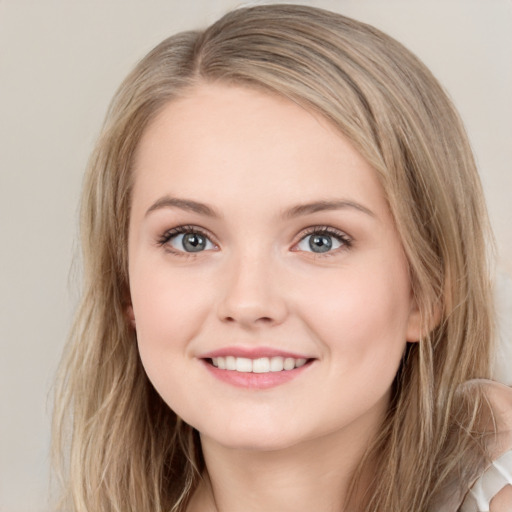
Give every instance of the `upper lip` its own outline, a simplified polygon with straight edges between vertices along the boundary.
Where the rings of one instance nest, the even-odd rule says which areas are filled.
[[[234,346],[232,347],[226,347],[205,353],[200,355],[199,358],[204,359],[209,359],[219,357],[223,357],[232,356],[252,359],[277,357],[301,359],[311,359],[311,357],[307,355],[301,354],[269,347],[248,347]]]

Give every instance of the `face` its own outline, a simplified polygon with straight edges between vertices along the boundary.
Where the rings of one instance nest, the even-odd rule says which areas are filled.
[[[282,98],[246,88],[205,84],[167,105],[146,130],[136,155],[129,239],[129,275],[133,311],[141,359],[149,377],[167,404],[205,437],[226,446],[274,450],[325,436],[376,428],[388,405],[390,388],[407,342],[418,338],[418,316],[412,300],[406,259],[380,184],[373,169],[340,134],[323,119]]]

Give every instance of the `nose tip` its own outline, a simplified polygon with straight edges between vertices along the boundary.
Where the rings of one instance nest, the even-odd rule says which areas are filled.
[[[267,265],[261,263],[254,265],[240,265],[233,269],[226,281],[223,295],[218,306],[218,315],[220,320],[226,323],[235,323],[247,328],[261,326],[270,326],[282,323],[288,314],[283,287],[279,282],[275,272]]]

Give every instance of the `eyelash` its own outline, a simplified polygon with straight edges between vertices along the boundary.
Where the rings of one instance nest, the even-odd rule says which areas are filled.
[[[322,253],[317,253],[311,252],[315,258],[333,256],[339,253],[339,252],[348,250],[352,247],[353,239],[343,232],[335,228],[328,226],[313,226],[305,229],[301,234],[299,241],[295,245],[299,243],[307,237],[313,235],[322,235],[331,237],[339,241],[342,244],[339,248]]]
[[[348,250],[352,247],[353,241],[347,234],[335,228],[328,226],[311,226],[303,231],[299,239],[294,245],[295,246],[307,237],[314,234],[328,236],[337,239],[341,244],[339,248],[323,253],[317,253],[311,252],[316,257],[326,257],[334,255],[342,251]],[[215,245],[217,245],[210,235],[204,230],[196,226],[188,225],[183,225],[168,230],[157,239],[157,244],[173,254],[184,257],[196,257],[200,253],[194,253],[177,250],[167,245],[172,238],[181,234],[197,234],[206,238]]]
[[[182,225],[168,230],[160,236],[157,242],[158,245],[165,248],[166,250],[174,255],[186,257],[195,257],[199,254],[184,251],[180,251],[173,248],[168,244],[172,238],[181,234],[197,234],[202,236],[206,238],[211,241],[211,236],[204,230],[196,226],[188,225]],[[213,245],[217,245],[216,243],[212,241]]]

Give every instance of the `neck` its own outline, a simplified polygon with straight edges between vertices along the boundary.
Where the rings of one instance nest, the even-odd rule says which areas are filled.
[[[265,511],[296,512],[318,510],[329,512],[348,510],[347,501],[351,482],[355,471],[363,457],[375,433],[354,428],[354,432],[336,432],[283,449],[268,451],[262,451],[225,447],[206,437],[201,438],[206,467],[205,477],[192,499],[188,511],[215,512],[260,512]],[[369,480],[370,475],[362,474],[362,482]],[[351,502],[360,502],[357,497],[351,496]]]

